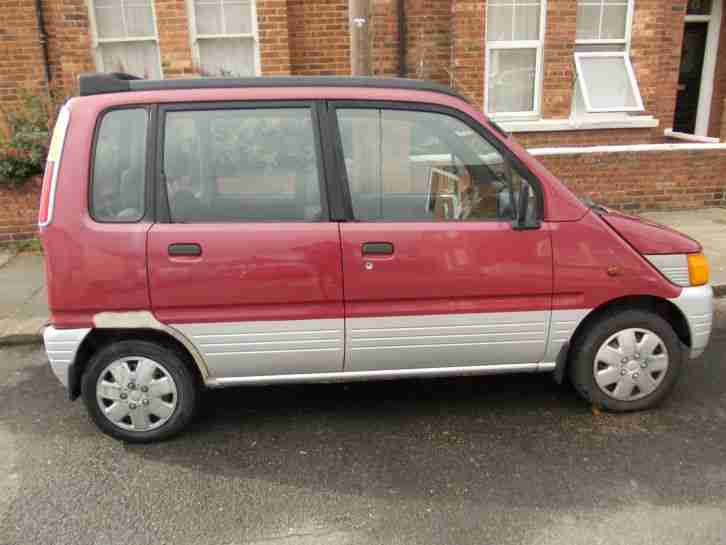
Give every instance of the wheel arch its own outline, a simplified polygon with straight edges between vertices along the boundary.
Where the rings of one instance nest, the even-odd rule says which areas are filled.
[[[590,327],[605,315],[622,310],[629,310],[638,309],[648,311],[658,315],[671,325],[680,341],[688,347],[692,347],[691,331],[685,315],[674,303],[666,299],[654,296],[644,295],[636,295],[613,299],[597,307],[587,314],[575,329],[569,341],[558,356],[556,368],[554,372],[555,378],[558,383],[562,382],[571,359],[572,352],[571,348],[576,345]]]
[[[103,327],[92,328],[83,340],[78,349],[72,365],[69,370],[69,378],[68,391],[71,401],[80,396],[82,376],[90,360],[98,351],[112,343],[127,340],[142,340],[152,342],[176,352],[182,360],[193,372],[201,385],[205,385],[209,375],[205,362],[190,342],[182,334],[168,328],[159,329],[151,327],[119,327],[115,328]]]

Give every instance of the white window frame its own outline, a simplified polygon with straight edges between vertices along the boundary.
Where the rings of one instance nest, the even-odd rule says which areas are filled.
[[[603,113],[626,112],[640,112],[644,110],[644,106],[630,58],[628,52],[575,52],[576,84],[580,89],[587,113]],[[588,58],[604,58],[620,58],[624,61],[632,91],[636,100],[637,105],[633,107],[611,108],[594,108],[591,103],[587,87],[583,82],[581,60]]]
[[[254,72],[256,76],[261,76],[260,46],[257,13],[257,0],[249,0],[251,11],[251,33],[245,33],[201,34],[197,32],[195,0],[186,0],[187,6],[190,38],[193,60],[196,67],[201,70],[202,65],[199,44],[199,40],[210,39],[248,39],[252,41],[254,50],[253,54],[254,64]],[[222,26],[226,24],[224,17],[224,13],[222,10]]]
[[[620,39],[604,39],[600,38],[596,39],[576,39],[576,45],[623,45],[626,51],[629,53],[632,33],[632,26],[634,15],[634,0],[623,0],[622,4],[627,4],[625,32],[624,38]],[[599,0],[600,8],[599,35],[602,35],[602,28],[605,4],[603,0]],[[588,3],[593,6],[599,1],[597,0],[589,0]],[[577,5],[581,2],[578,0]]]
[[[99,38],[95,12],[95,0],[86,0],[86,5],[89,16],[93,54],[96,66],[98,71],[103,72],[108,70],[104,67],[103,58],[101,51],[101,45],[106,44],[123,43],[152,42],[156,43],[157,59],[160,78],[164,78],[158,35],[158,28],[154,0],[150,0],[152,15],[152,19],[154,31],[154,35],[138,37],[112,38]],[[122,6],[126,0],[121,0]]]
[[[486,114],[494,119],[532,119],[539,118],[541,114],[541,105],[543,81],[543,57],[546,26],[547,0],[540,0],[540,16],[539,39],[535,40],[490,41],[486,38],[488,34],[489,16],[489,7],[488,3],[484,16],[486,22],[485,37],[484,99],[484,110]],[[533,108],[531,111],[517,112],[489,112],[489,87],[488,83],[490,72],[492,51],[504,49],[536,49]],[[516,6],[513,10],[513,21],[516,20]],[[513,23],[513,33],[515,28]]]
[[[707,39],[701,76],[696,124],[694,134],[700,136],[707,136],[709,128],[715,79],[717,54],[718,53],[723,11],[723,0],[712,0],[711,15],[686,15],[684,24],[691,22],[704,22],[708,23]]]

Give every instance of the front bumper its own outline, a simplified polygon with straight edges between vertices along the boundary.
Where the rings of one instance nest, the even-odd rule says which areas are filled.
[[[45,348],[51,368],[56,376],[67,390],[70,383],[69,370],[74,363],[79,346],[91,329],[57,329],[52,326],[49,326],[44,329],[43,335]]]
[[[711,335],[713,319],[713,291],[710,285],[683,288],[681,295],[677,298],[671,300],[682,312],[686,319],[690,330],[691,344],[690,358],[695,358],[699,356],[705,351]]]

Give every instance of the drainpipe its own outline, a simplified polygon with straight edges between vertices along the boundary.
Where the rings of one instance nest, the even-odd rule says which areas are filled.
[[[44,75],[45,82],[49,92],[50,92],[50,84],[51,76],[49,63],[48,44],[48,38],[45,26],[43,15],[42,0],[36,0],[35,3],[36,16],[38,25],[39,39],[42,48]]]
[[[398,46],[398,55],[399,77],[406,77],[407,73],[406,57],[407,53],[407,33],[405,0],[398,0],[397,4],[398,10],[397,18],[398,24],[399,43]]]

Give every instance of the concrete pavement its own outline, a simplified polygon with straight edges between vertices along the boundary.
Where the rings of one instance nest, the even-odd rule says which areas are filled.
[[[720,296],[726,295],[726,208],[710,208],[708,209],[660,212],[649,212],[641,214],[641,216],[652,221],[666,225],[683,233],[700,242],[709,261],[711,273],[711,282]]]
[[[48,318],[47,298],[45,290],[45,281],[43,259],[41,255],[24,254],[14,255],[6,252],[0,255],[0,344],[12,344],[38,341],[42,327],[46,322]]]

